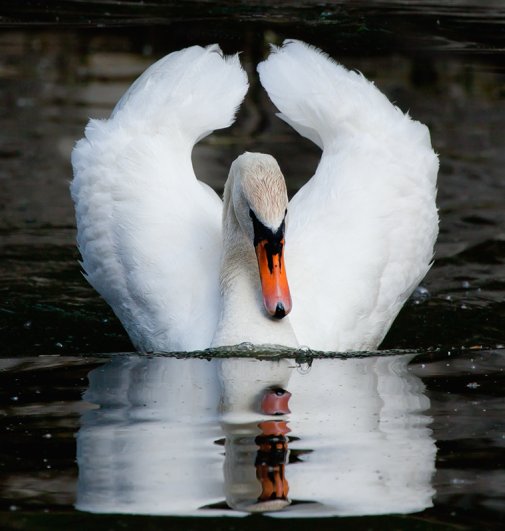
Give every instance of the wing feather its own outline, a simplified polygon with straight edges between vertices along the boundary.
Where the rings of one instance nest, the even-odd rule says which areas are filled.
[[[269,58],[258,66],[261,82],[284,119],[302,135],[312,140],[324,150],[314,177],[293,197],[288,209],[286,244],[286,263],[293,299],[293,308],[290,317],[300,343],[324,350],[370,350],[378,346],[403,304],[430,268],[438,228],[438,217],[435,203],[438,160],[432,149],[428,128],[401,112],[370,82],[358,73],[349,71],[318,50],[298,41],[286,41],[282,47],[274,49]]]
[[[213,130],[230,126],[248,87],[247,78],[236,56],[224,58],[217,44],[206,48],[196,46],[168,55],[147,69],[120,100],[108,121],[90,120],[83,139],[78,142],[72,154],[74,176],[70,189],[75,205],[78,234],[77,239],[87,279],[112,307],[138,349],[144,351],[190,350],[206,348],[212,339],[219,311],[219,264],[221,248],[221,201],[195,178],[190,154],[195,143]]]

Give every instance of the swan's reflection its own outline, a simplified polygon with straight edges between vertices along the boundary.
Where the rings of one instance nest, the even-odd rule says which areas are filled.
[[[434,469],[435,447],[427,425],[430,419],[423,413],[429,406],[421,381],[406,371],[410,356],[337,360],[333,359],[315,359],[309,371],[299,368],[294,360],[266,361],[244,358],[217,360],[131,357],[116,359],[90,373],[90,386],[84,398],[100,407],[84,413],[77,439],[79,474],[77,507],[85,511],[183,515],[241,515],[257,511],[277,516],[349,515],[416,512],[430,506],[432,497],[431,478]]]
[[[202,505],[223,500],[222,461],[221,450],[212,442],[222,436],[217,416],[220,392],[215,365],[203,360],[188,362],[165,358],[150,359],[135,357],[126,359],[117,359],[89,373],[90,386],[83,399],[101,406],[82,415],[81,427],[77,436],[77,457],[79,469],[77,508],[93,512],[111,512],[157,514],[191,514]]]

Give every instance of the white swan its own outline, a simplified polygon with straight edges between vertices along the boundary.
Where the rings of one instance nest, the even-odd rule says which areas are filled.
[[[195,143],[214,130],[229,126],[249,86],[237,56],[223,57],[218,46],[194,47],[170,54],[150,67],[131,87],[116,106],[109,121],[90,120],[85,137],[77,143],[72,156],[74,175],[71,190],[76,210],[79,245],[87,278],[118,315],[136,348],[142,351],[188,351],[246,342],[339,351],[375,349],[379,344],[405,301],[429,269],[439,222],[435,203],[438,160],[431,147],[428,128],[404,114],[361,74],[344,69],[318,50],[299,41],[287,41],[258,66],[261,82],[285,121],[324,150],[315,174],[288,204],[284,179],[276,161],[268,155],[245,153],[232,164],[223,203],[212,190],[195,179],[190,154]]]

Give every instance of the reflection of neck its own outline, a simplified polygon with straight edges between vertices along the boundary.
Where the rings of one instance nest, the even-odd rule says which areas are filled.
[[[222,301],[221,317],[212,343],[214,347],[239,344],[245,342],[257,344],[279,344],[297,348],[298,344],[288,318],[277,320],[270,317],[264,308],[257,262],[252,242],[249,242],[240,227],[233,211],[230,207],[226,213],[223,225],[224,240],[220,279],[221,283]]]

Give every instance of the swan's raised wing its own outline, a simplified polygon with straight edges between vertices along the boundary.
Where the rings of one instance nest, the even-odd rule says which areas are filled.
[[[108,121],[91,120],[86,128],[85,137],[77,143],[72,155],[74,174],[71,191],[75,204],[79,246],[87,279],[111,306],[125,327],[136,347],[141,350],[191,350],[209,347],[214,332],[219,312],[219,264],[221,248],[221,202],[215,193],[196,179],[191,162],[191,151],[196,142],[214,130],[230,126],[249,84],[237,56],[224,58],[217,45],[204,48],[196,46],[170,54],[153,65],[133,84],[119,102]]]
[[[288,209],[286,241],[286,266],[293,299],[293,307],[290,317],[300,344],[327,350],[352,350],[377,348],[404,302],[429,269],[438,228],[438,217],[435,203],[438,160],[432,149],[427,127],[402,113],[371,83],[358,73],[349,71],[318,50],[301,42],[287,40],[281,48],[274,48],[269,58],[258,67],[262,84],[281,113],[281,117],[302,135],[312,140],[324,150],[314,177],[293,197]]]

